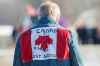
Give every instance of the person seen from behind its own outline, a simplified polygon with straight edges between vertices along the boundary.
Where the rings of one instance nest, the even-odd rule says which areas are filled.
[[[18,37],[16,45],[14,58],[13,65],[14,66],[82,66],[82,61],[81,63],[80,56],[78,50],[78,44],[76,36],[74,36],[74,35],[70,30],[60,26],[58,23],[60,18],[61,13],[60,12],[60,8],[57,4],[50,1],[49,1],[42,3],[39,8],[39,15],[38,19],[39,18],[37,22],[37,25],[24,32]]]

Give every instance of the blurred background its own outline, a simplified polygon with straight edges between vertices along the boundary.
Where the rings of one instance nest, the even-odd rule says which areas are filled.
[[[58,3],[61,8],[61,12],[62,14],[60,24],[65,27],[73,27],[77,32],[79,39],[80,50],[83,60],[85,66],[100,66],[100,51],[99,53],[100,47],[100,21],[100,0],[50,0]],[[13,58],[14,51],[16,38],[17,34],[31,25],[31,20],[29,18],[30,16],[35,15],[36,11],[34,10],[37,9],[42,2],[46,1],[48,0],[0,0],[0,66],[12,66]]]

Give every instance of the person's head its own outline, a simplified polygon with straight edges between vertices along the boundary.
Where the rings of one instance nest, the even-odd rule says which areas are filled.
[[[45,17],[49,17],[55,21],[59,21],[60,17],[60,9],[58,5],[57,4],[50,1],[48,1],[43,3],[42,3],[39,8],[40,18]]]

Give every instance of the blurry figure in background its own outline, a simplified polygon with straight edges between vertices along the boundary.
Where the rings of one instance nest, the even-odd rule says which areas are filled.
[[[31,4],[27,4],[29,5],[26,5],[25,10],[26,16],[25,16],[23,21],[21,25],[19,27],[15,27],[13,31],[12,36],[12,37],[15,42],[17,35],[18,37],[18,34],[28,30],[29,29],[33,26],[35,26],[38,19],[37,16],[38,16],[37,11]]]
[[[90,43],[91,44],[92,43],[93,45],[94,41],[95,38],[94,37],[96,34],[96,11],[94,10],[90,10],[88,11],[87,11],[80,16],[75,25],[76,25],[76,27],[79,37],[82,42],[82,44],[86,44]]]
[[[28,4],[25,9],[26,13],[26,15],[23,22],[22,23],[21,28],[22,26],[22,31],[21,32],[25,31],[32,27],[34,24],[35,26],[36,19],[37,21],[37,12],[36,8],[35,8],[30,4]],[[33,21],[34,23],[32,23]],[[33,24],[33,25],[32,26],[32,24]]]
[[[59,6],[55,3],[48,1],[42,4],[41,5],[39,9],[40,14],[39,15],[39,20],[37,21],[37,25],[22,33],[19,37],[17,41],[17,42],[15,50],[15,54],[14,59],[13,66],[39,66],[43,65],[44,66],[82,66],[82,65],[79,53],[77,52],[79,51],[78,46],[77,38],[74,32],[73,34],[70,30],[60,26],[58,23],[60,18],[60,10]]]

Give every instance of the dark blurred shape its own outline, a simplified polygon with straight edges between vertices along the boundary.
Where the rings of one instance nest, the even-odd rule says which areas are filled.
[[[83,13],[82,14],[79,18],[79,20],[77,22],[76,26],[79,37],[83,45],[84,44],[100,44],[100,35],[99,37],[100,33],[97,26],[98,23],[96,19],[97,17],[97,10],[93,9],[91,10],[89,10]]]
[[[94,43],[99,44],[100,44],[100,30],[99,25],[95,31],[95,36],[93,38]]]

